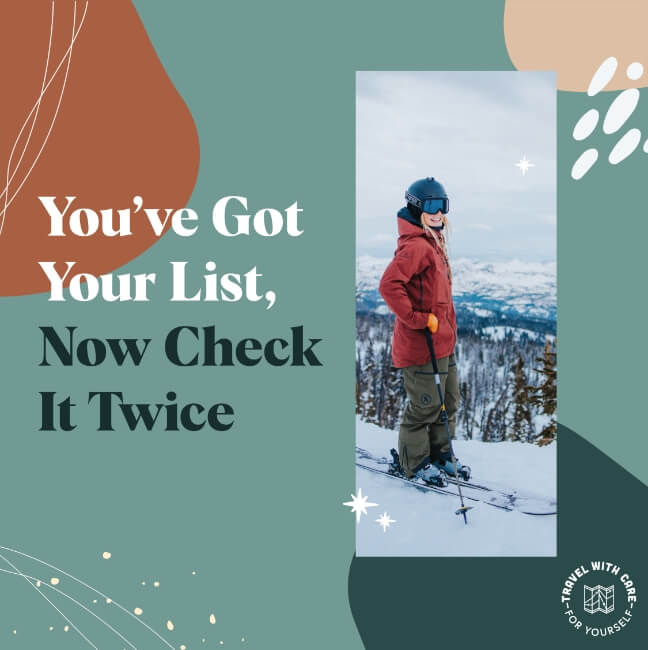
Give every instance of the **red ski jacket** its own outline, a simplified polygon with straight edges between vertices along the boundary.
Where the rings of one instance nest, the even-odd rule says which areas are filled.
[[[456,316],[452,299],[450,270],[444,256],[437,243],[425,233],[422,227],[413,224],[402,218],[398,218],[399,239],[394,258],[385,270],[378,289],[386,303],[396,316],[392,342],[392,359],[395,367],[402,367],[425,364],[431,360],[425,336],[429,312],[435,314],[439,323],[437,332],[433,336],[436,358],[448,357],[454,350],[457,335]]]

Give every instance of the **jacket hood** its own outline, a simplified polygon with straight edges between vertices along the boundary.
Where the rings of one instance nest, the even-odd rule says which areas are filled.
[[[398,211],[397,216],[400,219],[404,220],[421,229],[422,231],[422,226],[419,220],[410,213],[409,209],[405,206]]]
[[[424,236],[424,231],[422,225],[412,216],[407,207],[404,207],[397,213],[398,231],[399,236],[408,236],[412,237],[417,236]]]

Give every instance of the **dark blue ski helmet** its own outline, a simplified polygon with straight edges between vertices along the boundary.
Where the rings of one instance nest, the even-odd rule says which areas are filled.
[[[442,185],[432,177],[428,177],[423,179],[418,180],[411,184],[405,194],[405,198],[408,204],[412,205],[419,210],[431,214],[435,214],[439,211],[445,214],[449,212],[449,199]]]

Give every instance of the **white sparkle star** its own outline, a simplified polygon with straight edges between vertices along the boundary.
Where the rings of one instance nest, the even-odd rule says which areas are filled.
[[[522,159],[517,163],[515,163],[515,166],[519,167],[521,171],[523,176],[525,175],[529,168],[535,166],[535,164],[526,159],[526,158],[525,154]]]
[[[367,501],[368,497],[363,495],[360,487],[357,496],[352,494],[351,495],[352,501],[343,503],[343,505],[351,507],[351,513],[356,512],[356,523],[359,523],[362,514],[367,514],[367,508],[378,506],[378,504]]]
[[[387,513],[385,512],[379,519],[375,520],[379,525],[383,527],[383,532],[386,532],[387,528],[393,523],[397,523],[396,520],[391,519]]]

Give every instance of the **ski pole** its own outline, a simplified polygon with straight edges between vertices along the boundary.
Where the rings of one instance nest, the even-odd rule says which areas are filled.
[[[433,340],[430,330],[426,327],[425,331],[427,344],[431,357],[434,373],[435,381],[441,405],[441,418],[446,430],[447,438],[455,475],[461,507],[454,514],[463,515],[465,524],[467,524],[467,511],[471,508],[465,506],[461,488],[461,483],[457,469],[456,458],[453,449],[449,425],[449,421],[444,401],[437,361],[435,354]]]

